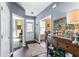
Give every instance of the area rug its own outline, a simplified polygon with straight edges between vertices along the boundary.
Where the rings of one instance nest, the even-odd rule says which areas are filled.
[[[43,48],[40,44],[36,43],[32,43],[34,44],[28,44],[29,50],[31,51],[32,55],[32,56],[36,56],[47,52],[45,48]]]

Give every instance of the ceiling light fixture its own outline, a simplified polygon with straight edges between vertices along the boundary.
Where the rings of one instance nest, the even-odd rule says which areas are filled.
[[[34,12],[31,12],[31,14],[34,14]]]
[[[53,9],[56,8],[57,5],[55,3],[52,7]]]

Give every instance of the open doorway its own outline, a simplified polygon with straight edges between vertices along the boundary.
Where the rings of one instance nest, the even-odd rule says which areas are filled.
[[[41,45],[44,47],[46,47],[45,40],[46,42],[45,36],[45,32],[48,31],[52,32],[52,25],[51,16],[48,16],[44,18],[45,19],[40,20],[40,42],[44,44]]]
[[[13,46],[12,44],[13,48],[13,51],[17,50],[18,48],[22,47],[23,37],[23,18],[15,14],[12,14],[13,20],[13,32],[12,30],[13,36]]]

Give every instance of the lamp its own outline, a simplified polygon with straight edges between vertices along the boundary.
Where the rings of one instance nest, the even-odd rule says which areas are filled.
[[[79,9],[76,9],[72,11],[67,14],[67,24],[74,24],[74,25],[79,23]],[[73,36],[74,34],[74,41],[71,43],[78,44],[77,37],[76,33],[78,32],[76,28],[76,25],[74,31],[74,32]]]

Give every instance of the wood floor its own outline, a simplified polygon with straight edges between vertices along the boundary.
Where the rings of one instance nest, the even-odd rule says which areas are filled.
[[[33,57],[30,50],[28,49],[30,48],[24,47],[21,48],[17,50],[13,53],[13,57]],[[47,53],[45,53],[41,54],[34,57],[47,57]],[[46,48],[46,45],[44,41],[39,44],[44,48]]]
[[[13,53],[13,57],[32,57],[30,50],[26,47],[23,47],[17,50]]]

